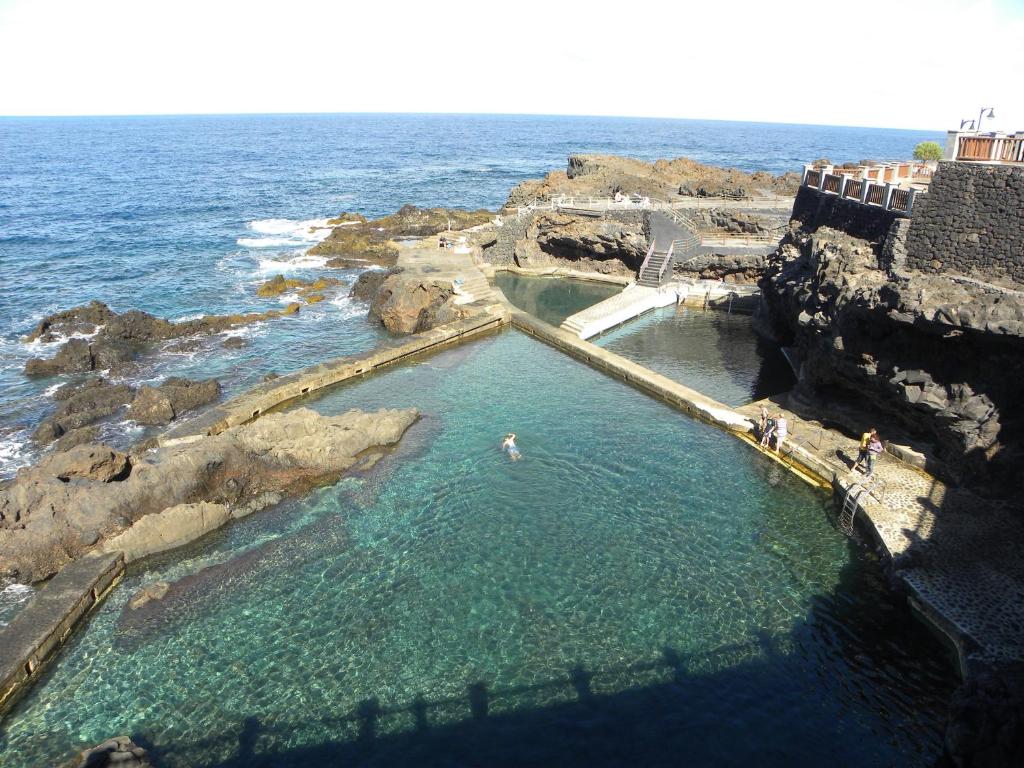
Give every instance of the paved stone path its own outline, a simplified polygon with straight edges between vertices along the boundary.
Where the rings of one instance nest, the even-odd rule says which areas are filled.
[[[986,500],[965,489],[951,487],[886,453],[878,460],[874,474],[882,480],[876,496],[862,495],[857,516],[864,515],[884,552],[889,555],[919,608],[958,643],[963,671],[976,662],[1024,660],[1024,559],[1020,552],[1020,542],[1024,541],[1024,517],[1003,503]],[[819,474],[830,473],[841,498],[852,484],[864,476],[850,471],[859,449],[859,441],[801,417],[784,407],[782,397],[753,403],[737,410],[756,421],[762,404],[771,412],[783,412],[788,420],[791,439],[789,450],[794,458],[816,468]]]

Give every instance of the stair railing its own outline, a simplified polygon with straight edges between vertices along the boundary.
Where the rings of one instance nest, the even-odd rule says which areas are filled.
[[[671,275],[671,266],[673,262],[673,255],[674,243],[670,245],[670,246],[666,257],[658,273],[658,284],[659,286],[663,285],[666,271]]]
[[[642,278],[650,262],[655,251],[656,241],[652,241],[644,260],[639,270],[638,277]]]

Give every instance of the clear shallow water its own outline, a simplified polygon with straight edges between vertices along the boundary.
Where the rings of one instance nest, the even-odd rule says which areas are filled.
[[[929,765],[939,753],[945,703],[955,683],[941,647],[888,594],[876,563],[831,529],[825,499],[723,434],[517,333],[505,332],[347,385],[309,405],[323,412],[415,405],[424,413],[396,453],[370,473],[240,522],[182,553],[149,562],[131,573],[1,727],[0,762],[13,768],[51,764],[73,748],[125,732],[154,749],[162,765],[679,765],[817,765]],[[196,573],[154,608],[125,621],[121,609],[138,586],[156,578],[178,579]],[[497,448],[505,430],[517,431],[524,459],[513,464]]]
[[[654,310],[591,341],[600,346],[731,406],[736,406],[788,390],[794,382],[791,370],[777,347],[759,337],[753,330],[750,316],[738,313],[729,314],[721,310],[703,310],[680,306]]]
[[[507,272],[496,272],[494,279],[495,285],[502,290],[508,300],[515,306],[556,327],[568,317],[620,292],[623,286],[567,279],[523,276]]]
[[[264,310],[277,305],[254,295],[259,282],[276,272],[314,277],[320,262],[300,258],[317,235],[308,230],[344,209],[376,217],[408,204],[497,208],[515,183],[563,167],[573,152],[608,152],[649,159],[687,155],[704,162],[781,173],[824,155],[836,162],[866,158],[906,158],[919,141],[943,137],[914,131],[698,121],[516,116],[393,115],[284,115],[90,118],[0,118],[0,278],[7,290],[0,305],[0,478],[36,457],[27,439],[32,427],[51,407],[45,393],[61,380],[29,382],[20,374],[28,357],[56,351],[28,349],[17,340],[46,314],[97,298],[122,311],[133,307],[175,319],[202,314]],[[271,367],[281,372],[328,357],[371,347],[378,337],[350,317],[351,306],[304,309],[302,318],[266,324],[248,350],[169,354],[139,373],[138,380],[168,374],[225,376],[230,390]]]

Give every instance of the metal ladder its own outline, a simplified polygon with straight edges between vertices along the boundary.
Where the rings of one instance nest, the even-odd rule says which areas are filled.
[[[864,478],[867,482],[858,481],[851,484],[846,491],[838,519],[838,523],[841,530],[848,535],[852,535],[855,515],[861,498],[865,495],[874,497],[879,503],[883,503],[884,494],[886,483],[881,477]]]

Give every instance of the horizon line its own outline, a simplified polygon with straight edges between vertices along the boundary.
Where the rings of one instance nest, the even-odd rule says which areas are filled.
[[[949,129],[925,128],[909,128],[875,125],[854,125],[835,123],[806,123],[782,121],[628,115],[550,113],[458,112],[353,111],[347,112],[287,111],[275,112],[248,111],[244,112],[179,112],[70,114],[0,114],[0,119],[67,119],[209,117],[334,116],[411,116],[486,117],[536,117],[693,122],[743,123],[768,125],[888,130],[897,131],[946,133]]]

